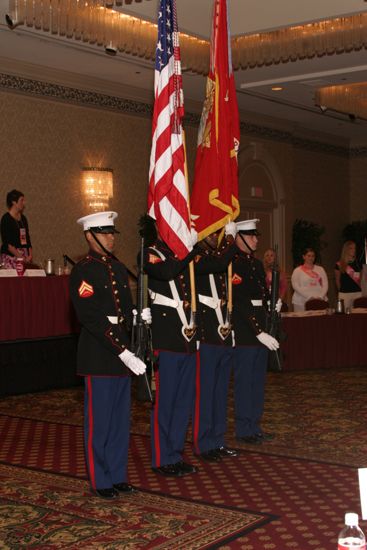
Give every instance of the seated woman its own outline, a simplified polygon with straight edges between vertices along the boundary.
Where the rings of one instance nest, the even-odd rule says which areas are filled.
[[[338,292],[338,299],[343,299],[345,307],[348,308],[353,306],[353,301],[357,298],[361,297],[360,275],[361,267],[356,259],[356,243],[353,241],[346,241],[343,246],[340,259],[335,266],[335,279]]]
[[[293,307],[295,312],[304,311],[305,309],[305,302],[313,298],[321,299],[327,301],[328,283],[328,279],[325,270],[320,266],[315,264],[315,251],[311,248],[307,248],[302,255],[304,263],[298,267],[294,269],[291,279],[292,286],[294,290],[292,301]]]
[[[270,291],[272,279],[272,271],[276,257],[276,251],[272,248],[270,248],[265,251],[263,258],[263,264],[265,272],[266,277],[266,281],[267,287]],[[281,269],[280,271],[279,294],[279,299],[280,297],[283,303],[286,299],[287,289],[287,280],[286,275]]]

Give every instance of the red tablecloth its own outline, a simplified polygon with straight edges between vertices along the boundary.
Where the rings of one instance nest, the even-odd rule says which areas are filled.
[[[28,339],[39,339],[69,335],[78,332],[79,328],[69,295],[69,276],[48,276],[46,277],[22,277],[0,278],[0,341],[12,341]]]
[[[367,314],[355,314],[338,314],[296,318],[282,318],[282,328],[286,335],[286,339],[281,345],[283,356],[283,370],[293,370],[298,369],[363,366],[367,366]]]

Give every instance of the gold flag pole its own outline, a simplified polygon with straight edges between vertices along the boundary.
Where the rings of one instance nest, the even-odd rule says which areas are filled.
[[[195,319],[195,315],[197,311],[196,290],[195,280],[194,263],[193,261],[190,261],[189,266],[190,279],[191,297],[191,308],[194,320]],[[185,160],[184,165],[184,171],[188,201],[188,210],[191,223],[191,216],[189,194],[189,190],[188,173],[187,166],[186,145],[185,132],[182,128],[183,141],[184,153]]]
[[[231,323],[231,319],[233,308],[233,288],[232,284],[233,266],[232,261],[228,266],[228,301],[227,306],[229,318],[229,322]]]

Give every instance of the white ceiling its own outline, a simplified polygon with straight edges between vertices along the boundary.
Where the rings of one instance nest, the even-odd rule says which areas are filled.
[[[350,140],[352,146],[367,146],[367,122],[359,119],[352,123],[346,115],[329,112],[322,114],[313,101],[314,94],[321,81],[326,84],[367,81],[367,50],[239,71],[235,73],[238,95],[238,101],[244,120],[255,123],[261,114],[263,123],[309,137],[316,133],[318,137],[345,143]],[[153,81],[153,63],[119,53],[114,57],[107,56],[102,48],[64,39],[22,27],[18,27],[11,32],[4,23],[8,5],[7,0],[0,0],[0,72],[15,74],[68,85],[80,85],[86,89],[101,91],[114,95],[150,101],[152,97]],[[229,0],[232,35],[248,33],[317,20],[324,18],[367,11],[367,3],[362,0],[256,0]],[[204,37],[208,37],[211,23],[212,0],[177,0],[178,23],[181,30]],[[205,92],[205,77],[184,73],[184,89],[186,101],[186,110],[200,111]],[[154,21],[157,4],[157,0],[143,0],[121,8],[126,12]],[[279,81],[283,87],[283,92],[271,92],[271,86]]]

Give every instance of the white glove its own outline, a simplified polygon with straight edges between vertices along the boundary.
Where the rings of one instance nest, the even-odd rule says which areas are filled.
[[[144,308],[141,313],[141,319],[147,323],[147,324],[151,324],[152,322],[152,318],[151,311],[149,307],[145,308]]]
[[[132,310],[133,318],[133,326],[135,327],[137,324],[137,315],[138,313],[136,309],[134,309]]]
[[[119,353],[119,357],[126,367],[128,367],[134,374],[138,375],[143,374],[146,370],[146,366],[143,361],[142,361],[137,357],[130,351],[126,348],[120,355]]]
[[[280,297],[276,303],[275,307],[275,311],[278,313],[280,313],[282,305],[282,299],[281,301]],[[268,309],[270,312],[270,307],[271,303],[270,300],[267,301]]]
[[[198,241],[198,235],[197,231],[193,228],[192,227],[190,231],[191,237],[191,244],[193,248],[197,243]]]
[[[270,350],[273,351],[277,350],[279,348],[279,344],[277,340],[267,333],[263,332],[262,332],[257,335],[257,339],[265,346]]]
[[[225,236],[231,236],[235,239],[237,232],[236,222],[230,221],[225,226]]]

